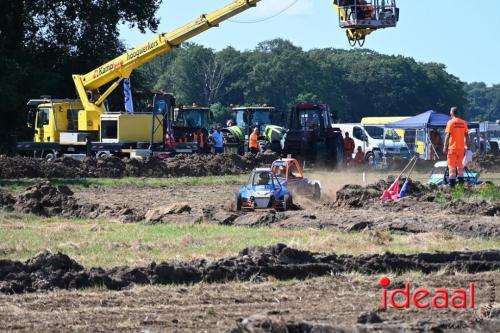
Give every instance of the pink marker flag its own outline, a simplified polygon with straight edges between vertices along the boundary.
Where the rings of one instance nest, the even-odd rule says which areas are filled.
[[[400,188],[399,179],[396,179],[390,187],[390,188],[384,191],[380,198],[380,200],[389,200],[398,201],[399,190]]]

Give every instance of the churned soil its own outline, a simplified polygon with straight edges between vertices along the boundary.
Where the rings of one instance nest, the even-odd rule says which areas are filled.
[[[487,155],[475,154],[472,163],[467,167],[470,169],[475,171],[488,173],[491,172],[500,172],[500,155],[496,155],[490,154]]]
[[[395,287],[399,288],[407,281],[411,281],[411,288],[445,288],[449,290],[456,288],[467,288],[470,282],[474,280],[476,287],[476,311],[468,310],[435,309],[379,310],[382,292],[378,284],[379,276],[366,276],[354,274],[328,276],[304,280],[211,284],[204,283],[187,286],[158,287],[154,286],[140,287],[119,291],[94,290],[77,290],[42,293],[29,293],[12,295],[0,294],[0,330],[26,332],[64,332],[83,331],[106,332],[231,332],[332,332],[349,332],[355,329],[366,333],[378,327],[378,332],[401,332],[405,331],[418,332],[461,332],[465,330],[472,332],[499,332],[498,310],[490,319],[482,319],[482,309],[488,304],[492,294],[491,281],[500,286],[500,274],[495,272],[473,274],[449,274],[411,275],[391,278]],[[253,331],[235,330],[243,325],[258,322],[259,317],[286,326],[288,330],[268,330],[264,327]],[[320,327],[342,328],[345,330],[320,330]],[[461,330],[446,330],[450,327],[461,327]],[[377,317],[384,322],[377,324]],[[312,326],[317,329],[313,330],[305,329]]]
[[[52,217],[57,216],[77,218],[115,218],[121,222],[136,222],[142,220],[145,216],[136,213],[125,205],[118,205],[110,207],[102,202],[89,203],[81,202],[75,197],[73,191],[68,187],[64,185],[55,186],[49,181],[41,181],[29,187],[23,192],[18,195],[13,195],[0,190],[0,209],[11,211],[15,211],[27,214],[32,214],[45,217]]]
[[[88,158],[78,160],[68,157],[58,158],[50,161],[18,156],[14,157],[0,156],[0,178],[8,179],[27,178],[99,178],[144,177],[195,177],[240,174],[247,172],[258,166],[269,165],[279,157],[271,151],[255,155],[251,154],[240,156],[235,154],[213,155],[180,155],[164,160],[149,158],[143,160],[133,159],[122,159],[115,157],[105,157],[100,159]]]
[[[77,289],[102,286],[114,290],[121,290],[134,285],[149,285],[209,283],[223,283],[231,281],[263,281],[271,278],[279,280],[304,279],[314,277],[354,273],[369,275],[384,273],[400,274],[409,271],[427,274],[438,271],[475,273],[500,270],[500,250],[493,250],[473,252],[425,253],[410,255],[399,254],[369,255],[357,256],[317,253],[290,248],[283,244],[267,247],[252,247],[244,249],[236,256],[224,258],[211,262],[204,259],[187,262],[174,262],[152,263],[146,267],[134,267],[94,268],[86,269],[64,254],[45,252],[25,262],[9,260],[0,260],[0,292],[10,294],[58,289]]]
[[[149,224],[164,223],[208,223],[255,227],[306,228],[331,228],[342,231],[357,232],[368,230],[410,233],[442,232],[469,237],[500,238],[500,202],[466,202],[449,199],[448,204],[435,202],[436,194],[429,188],[417,183],[410,186],[409,196],[399,202],[380,201],[378,197],[383,189],[388,187],[390,182],[384,181],[365,187],[357,185],[347,185],[338,191],[335,200],[325,195],[321,202],[314,202],[307,198],[295,197],[299,209],[284,212],[272,210],[234,212],[234,194],[240,187],[228,185],[149,188],[86,188],[73,191],[65,186],[56,186],[47,181],[42,181],[16,196],[0,190],[0,208],[45,216],[61,216],[79,218],[106,218],[117,222],[128,223],[143,221]]]
[[[483,202],[471,203],[449,199],[447,204],[435,202],[436,195],[433,190],[416,182],[410,186],[409,197],[397,202],[383,202],[378,199],[383,190],[391,184],[387,181],[381,181],[376,184],[365,187],[357,185],[348,185],[338,191],[336,199],[325,195],[319,203],[303,197],[296,197],[295,201],[301,209],[283,212],[273,210],[234,212],[234,194],[240,187],[230,185],[151,188],[111,188],[83,189],[75,192],[75,197],[83,204],[89,205],[103,202],[113,211],[119,211],[124,204],[131,206],[139,217],[155,207],[169,207],[181,203],[187,203],[191,209],[189,214],[170,215],[162,222],[167,223],[192,223],[201,222],[231,225],[263,227],[302,228],[332,228],[337,230],[353,232],[367,230],[389,231],[409,233],[442,232],[469,237],[500,238],[500,202]]]

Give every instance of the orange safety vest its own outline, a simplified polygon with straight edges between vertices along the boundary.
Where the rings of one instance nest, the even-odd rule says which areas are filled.
[[[449,150],[461,150],[459,151],[465,150],[465,137],[468,132],[468,126],[466,122],[460,118],[454,117],[447,123],[446,132],[450,136],[449,141]]]
[[[355,146],[354,140],[353,139],[349,137],[350,138],[344,138],[344,150],[347,151],[354,152]]]
[[[249,138],[249,146],[250,148],[254,148],[259,149],[258,136],[255,132],[251,134]]]
[[[355,161],[360,162],[360,163],[364,161],[365,157],[363,152],[360,152],[358,151],[355,156]]]

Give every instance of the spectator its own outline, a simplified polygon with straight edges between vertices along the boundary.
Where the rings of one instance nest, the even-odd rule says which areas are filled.
[[[363,165],[365,162],[365,155],[363,151],[361,146],[358,146],[356,154],[354,158],[354,160],[357,165]]]
[[[450,113],[452,118],[448,123],[446,129],[446,137],[443,152],[443,154],[447,156],[449,172],[449,183],[451,187],[455,186],[458,177],[458,182],[463,183],[464,179],[464,166],[463,162],[466,151],[470,146],[470,142],[468,132],[468,126],[466,122],[459,117],[460,113],[458,107],[452,107]]]
[[[223,135],[220,130],[220,128],[218,125],[215,130],[211,135],[214,142],[215,154],[223,154],[224,150],[224,139]]]
[[[260,150],[260,148],[258,138],[259,132],[257,126],[253,131],[249,138],[249,148],[251,153],[256,155]]]
[[[435,160],[433,161],[439,160],[438,152],[441,152],[443,149],[443,143],[440,135],[438,131],[434,129],[429,133],[431,143],[433,147],[432,146],[431,153],[431,160]]]
[[[352,156],[354,152],[355,147],[355,143],[353,139],[351,138],[350,137],[348,132],[345,133],[344,144],[344,161],[347,165],[352,160]]]

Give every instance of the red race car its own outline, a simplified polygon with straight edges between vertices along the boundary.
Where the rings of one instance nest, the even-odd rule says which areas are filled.
[[[321,183],[317,180],[309,180],[305,178],[300,165],[296,159],[290,158],[275,160],[272,164],[271,169],[277,176],[281,184],[287,187],[292,193],[296,193],[312,197],[315,201],[321,199]]]

